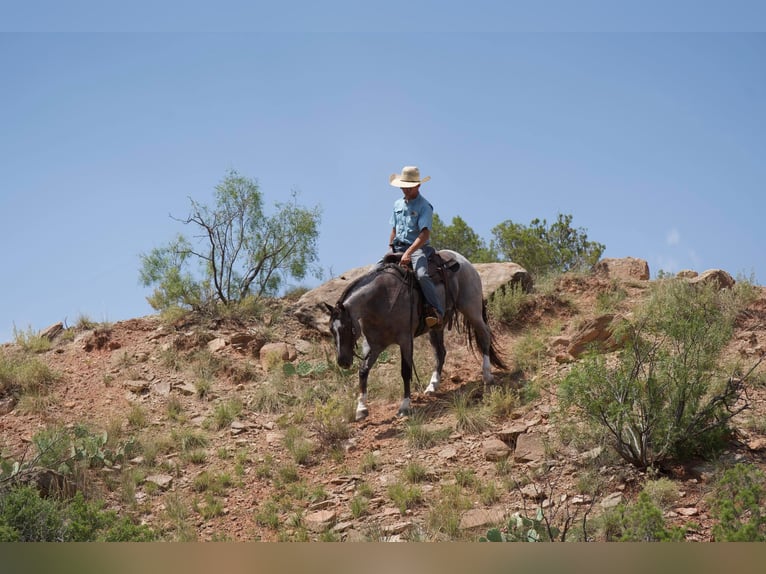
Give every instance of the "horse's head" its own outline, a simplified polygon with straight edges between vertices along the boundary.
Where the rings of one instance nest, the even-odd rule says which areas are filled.
[[[337,363],[342,368],[350,368],[353,362],[355,342],[358,336],[354,329],[353,320],[347,309],[339,301],[334,308],[328,304],[325,304],[330,314],[330,319],[329,326],[335,342]]]

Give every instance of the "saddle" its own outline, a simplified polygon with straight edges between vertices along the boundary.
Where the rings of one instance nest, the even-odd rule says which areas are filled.
[[[451,254],[445,253],[443,257],[439,252],[433,250],[428,257],[428,274],[435,286],[444,285],[447,307],[450,307],[449,302],[453,296],[449,288],[449,281],[447,281],[447,274],[456,272],[460,268],[460,264]],[[412,281],[412,283],[421,293],[420,301],[421,311],[421,325],[418,331],[418,335],[426,330],[424,321],[426,308],[425,310],[426,303],[418,281],[414,279],[414,273],[411,268],[405,269],[399,264],[403,253],[399,253],[387,253],[383,258],[382,263],[387,264],[393,264],[405,277],[409,277]],[[451,313],[448,312],[445,318],[448,328],[451,328]]]
[[[450,254],[445,253],[443,257],[438,251],[433,251],[428,258],[428,274],[435,285],[446,284],[446,272],[456,272],[460,267],[460,263]],[[382,263],[391,263],[399,265],[402,257],[403,253],[387,253],[383,258]]]

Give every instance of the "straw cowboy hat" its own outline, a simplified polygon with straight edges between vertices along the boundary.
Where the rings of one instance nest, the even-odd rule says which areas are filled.
[[[401,188],[408,188],[417,186],[430,180],[430,176],[421,179],[418,167],[412,166],[405,166],[402,170],[401,174],[391,174],[389,179],[390,185]]]

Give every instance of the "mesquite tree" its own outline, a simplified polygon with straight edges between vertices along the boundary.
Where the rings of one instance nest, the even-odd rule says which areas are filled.
[[[215,189],[215,205],[211,207],[191,199],[191,211],[187,218],[175,220],[197,227],[196,242],[192,242],[181,235],[172,243],[142,256],[141,280],[145,286],[155,285],[155,292],[148,300],[155,309],[165,309],[173,305],[197,308],[211,300],[217,300],[225,304],[241,301],[250,294],[259,297],[276,293],[286,278],[303,279],[309,273],[318,276],[316,245],[321,217],[319,208],[308,209],[298,205],[296,192],[288,203],[276,203],[273,214],[265,214],[262,195],[256,182],[231,171]],[[192,259],[201,264],[201,271],[196,274],[184,269]]]

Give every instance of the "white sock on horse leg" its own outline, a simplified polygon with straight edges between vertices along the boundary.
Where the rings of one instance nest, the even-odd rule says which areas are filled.
[[[438,372],[434,371],[431,378],[428,386],[425,391],[426,394],[435,393],[438,388],[440,384],[440,377]]]

